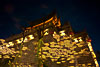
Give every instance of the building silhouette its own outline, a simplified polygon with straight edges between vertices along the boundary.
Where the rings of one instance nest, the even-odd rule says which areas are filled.
[[[57,17],[57,13],[55,11],[53,12],[47,16],[39,19],[38,20],[29,22],[30,26],[23,29],[24,31],[22,33],[14,35],[8,38],[4,39],[0,39],[0,61],[1,59],[0,65],[1,65],[0,67],[35,67],[99,67],[99,65],[97,61],[96,56],[94,52],[91,44],[91,40],[86,32],[87,31],[84,31],[76,33],[73,31],[71,26],[69,22],[65,22],[65,24],[63,25],[61,25],[60,18]],[[6,64],[3,64],[4,63]]]

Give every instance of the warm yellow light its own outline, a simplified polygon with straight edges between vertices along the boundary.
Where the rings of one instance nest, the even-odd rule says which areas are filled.
[[[21,57],[21,55],[17,56],[20,57]]]
[[[43,57],[41,58],[46,59],[46,56],[44,55],[41,56]]]
[[[13,42],[9,42],[10,46],[13,46],[15,44]]]
[[[12,57],[15,57],[15,55],[12,55]]]
[[[60,62],[65,63],[67,61],[62,61]]]
[[[16,53],[19,53],[19,51],[16,51]]]
[[[67,60],[70,60],[72,58],[67,58]]]
[[[48,20],[44,22],[34,26],[32,27],[33,28],[29,27],[25,29],[31,29],[42,25],[51,21],[52,19],[53,21],[53,17]]]
[[[99,67],[99,65],[96,59],[96,56],[94,52],[90,42],[88,42],[88,46],[90,50],[90,52],[91,52],[94,59],[94,61],[96,65],[96,67]]]
[[[83,64],[81,65],[84,67],[87,65]]]
[[[10,45],[8,44],[5,46],[10,47]]]
[[[46,32],[45,33],[44,35],[48,35],[50,33]]]
[[[51,22],[49,21],[53,20],[53,17],[51,18],[44,23],[46,23]]]
[[[91,65],[91,63],[88,63],[88,65]]]
[[[54,38],[58,41],[60,41],[60,35],[56,34],[56,32],[54,32],[53,37]]]
[[[42,50],[49,50],[51,48],[47,47],[42,47]]]
[[[73,59],[75,57],[72,55],[69,57]]]
[[[51,46],[53,43],[53,45],[57,43],[53,42],[50,42]]]
[[[18,64],[17,61],[16,64]]]
[[[43,54],[47,54],[47,52],[43,52]]]
[[[55,32],[54,30],[54,34],[58,34]]]
[[[74,63],[74,60],[70,60],[72,61],[69,61],[69,63]]]
[[[78,47],[83,47],[83,45],[79,44],[78,43]]]
[[[76,55],[79,53],[74,53]]]
[[[61,36],[65,36],[65,33],[61,33]]]
[[[46,32],[50,29],[45,29],[44,32]]]
[[[27,47],[23,47],[22,50],[27,50],[28,48]]]
[[[82,41],[82,37],[79,37],[79,41]]]
[[[73,39],[76,41],[74,42],[78,42],[77,38]]]
[[[44,45],[49,46],[49,43],[44,43]]]
[[[69,66],[69,67],[75,67],[75,66]],[[77,66],[76,66],[77,67]]]
[[[2,57],[4,58],[10,58],[10,56],[6,55],[4,56]]]
[[[32,67],[30,64],[29,67]]]
[[[30,40],[34,39],[34,36],[32,35],[27,36],[31,39]]]
[[[99,67],[99,65],[96,59],[94,59],[96,66],[97,67]]]
[[[64,60],[66,58],[61,58],[61,60]]]
[[[92,52],[93,58],[96,58],[96,56],[94,52]]]
[[[27,36],[26,38],[25,36],[24,42],[28,42]]]
[[[4,39],[0,39],[0,40],[3,44],[5,41]]]
[[[57,64],[61,64],[61,62],[56,62]]]
[[[58,22],[58,25],[56,26],[60,27],[61,25],[60,19]]]
[[[51,59],[52,62],[54,62],[54,59]]]
[[[65,36],[65,30],[61,30],[63,31],[60,31],[60,35],[63,36]]]
[[[0,58],[2,58],[2,55],[0,55]]]
[[[17,44],[22,43],[22,41],[18,39],[16,40],[17,42]]]
[[[90,51],[93,51],[92,46],[90,44],[89,47]]]

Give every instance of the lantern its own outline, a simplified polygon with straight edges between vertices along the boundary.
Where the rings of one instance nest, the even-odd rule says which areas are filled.
[[[91,39],[90,38],[86,41],[91,42]]]

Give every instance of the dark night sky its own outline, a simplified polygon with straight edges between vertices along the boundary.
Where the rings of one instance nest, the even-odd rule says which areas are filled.
[[[48,0],[40,0],[42,1],[35,0],[37,1],[31,0],[11,0],[13,1],[9,0],[0,0],[0,38],[6,38],[14,34],[17,34],[21,32],[21,31],[19,27],[22,25],[24,26],[28,26],[27,22],[34,20],[35,20],[42,17],[47,15],[53,11],[53,9],[56,9],[58,13],[58,16],[62,17],[61,18],[62,24],[66,21],[70,21],[71,24],[73,29],[76,31],[80,31],[86,29],[86,31],[87,31],[89,35],[92,40],[92,45],[95,51],[99,50],[100,52],[100,45],[99,41],[100,35],[100,15],[99,17],[100,13],[100,1],[98,0],[92,0],[94,1],[90,0],[53,0],[55,1],[51,0],[50,1]]]

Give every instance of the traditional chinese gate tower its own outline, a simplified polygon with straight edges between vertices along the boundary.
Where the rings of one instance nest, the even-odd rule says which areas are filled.
[[[96,59],[96,56],[93,50],[91,43],[91,41],[87,33],[83,31],[84,32],[74,33],[73,31],[69,23],[70,22],[66,22],[62,27],[60,20],[60,18],[57,18],[57,16],[55,12],[53,12],[53,13],[47,16],[33,22],[30,22],[31,27],[29,27],[25,28],[24,32],[10,37],[4,40],[1,40],[2,44],[0,49],[1,51],[0,56],[1,60],[4,59],[11,58],[8,60],[11,60],[13,58],[15,59],[12,61],[9,61],[9,65],[13,67],[15,66],[24,67],[29,67],[27,66],[34,67],[42,67],[43,65],[49,67],[99,67],[98,63]],[[6,50],[5,51],[5,52],[2,51]],[[11,51],[8,51],[9,50]]]

